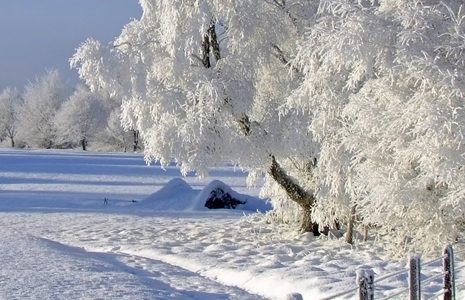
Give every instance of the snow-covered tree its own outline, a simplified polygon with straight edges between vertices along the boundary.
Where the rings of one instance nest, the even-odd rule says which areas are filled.
[[[286,98],[302,77],[300,72],[288,64],[295,54],[297,43],[303,36],[303,29],[313,22],[318,3],[314,1],[258,1],[254,0],[232,1],[172,1],[142,0],[143,14],[141,20],[130,22],[111,46],[105,46],[94,40],[88,40],[78,49],[70,63],[78,69],[80,76],[93,91],[100,91],[123,100],[122,115],[125,126],[139,131],[143,141],[147,161],[158,160],[165,165],[175,158],[184,173],[195,169],[199,175],[205,175],[208,168],[231,160],[251,172],[251,177],[264,172],[283,192],[274,199],[289,198],[297,203],[303,217],[302,230],[317,230],[310,216],[314,201],[312,182],[308,179],[313,171],[317,149],[307,128],[309,124],[308,113],[279,110]]]
[[[84,151],[85,151],[90,140],[92,140],[102,129],[107,117],[102,101],[97,95],[89,91],[86,87],[79,85],[67,101],[63,103],[60,109],[55,116],[55,125],[57,129],[57,137],[56,141],[59,145],[60,143],[69,144],[73,146],[80,145]]]
[[[54,141],[56,136],[56,128],[54,124],[55,115],[61,105],[66,99],[67,90],[59,75],[58,71],[54,70],[46,73],[45,75],[26,85],[23,97],[24,103],[20,110],[20,114],[18,132],[24,142],[31,146],[43,148],[50,148],[54,145]]]
[[[15,138],[17,134],[17,128],[19,109],[22,103],[22,99],[19,93],[16,89],[6,88],[0,95],[0,141],[4,138],[9,138],[11,145],[11,147],[15,147]]]
[[[122,151],[126,152],[134,149],[133,139],[134,137],[132,132],[124,129],[121,123],[121,108],[114,108],[110,113],[106,121],[106,124],[104,128],[98,135],[96,139],[98,144],[98,149],[103,149],[109,151]]]
[[[305,75],[301,85],[288,100],[287,109],[300,109],[313,113],[311,131],[321,144],[319,164],[317,204],[314,217],[321,222],[358,219],[365,224],[379,225],[398,247],[406,245],[417,250],[432,250],[454,240],[461,234],[465,207],[463,173],[465,169],[463,136],[465,123],[463,97],[465,90],[464,49],[465,35],[464,14],[461,1],[420,1],[398,0],[361,1],[347,0],[341,1],[327,0],[320,7],[318,22],[309,29],[306,41],[301,44],[295,64]]]
[[[315,223],[330,225],[340,222],[347,223],[349,242],[356,222],[380,227],[397,246],[406,243],[417,249],[429,250],[457,237],[464,222],[464,181],[463,141],[464,44],[465,30],[462,1],[360,0],[328,0],[312,1],[254,0],[230,1],[140,0],[144,12],[141,20],[132,21],[111,45],[105,46],[94,40],[87,40],[70,61],[90,88],[122,99],[122,119],[125,127],[139,130],[144,143],[147,161],[159,160],[166,165],[174,157],[184,172],[195,170],[202,176],[212,166],[231,160],[250,171],[250,179],[266,173],[265,193],[272,197],[278,218],[301,217],[303,230],[315,230]]]

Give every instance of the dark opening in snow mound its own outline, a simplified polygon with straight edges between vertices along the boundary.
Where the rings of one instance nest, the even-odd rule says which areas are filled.
[[[263,200],[236,192],[228,185],[218,180],[214,180],[207,185],[197,196],[194,200],[195,209],[210,208],[223,209],[221,208],[230,209],[228,208],[250,211],[259,211],[264,212],[271,209],[271,205]]]
[[[210,209],[221,209],[225,208],[230,209],[235,209],[238,205],[245,204],[246,204],[246,200],[242,201],[231,196],[229,192],[225,192],[222,188],[218,187],[216,188],[210,192],[210,195],[207,199],[204,206]]]

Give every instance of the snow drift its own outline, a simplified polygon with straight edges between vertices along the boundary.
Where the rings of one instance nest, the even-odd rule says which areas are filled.
[[[142,200],[136,204],[137,207],[146,208],[157,210],[182,211],[204,211],[209,210],[206,206],[207,201],[223,196],[224,197],[235,200],[234,205],[229,205],[230,208],[246,211],[255,211],[264,212],[271,209],[271,205],[267,202],[258,198],[242,194],[235,191],[229,186],[223,182],[218,180],[214,180],[207,185],[201,190],[192,188],[187,182],[180,178],[175,178],[170,181],[162,188]]]

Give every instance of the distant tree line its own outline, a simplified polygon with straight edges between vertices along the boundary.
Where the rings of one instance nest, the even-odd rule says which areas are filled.
[[[65,85],[58,72],[53,70],[27,84],[22,92],[15,88],[7,87],[0,94],[0,142],[11,147],[56,148],[62,149],[79,148],[86,150],[90,147],[97,150],[118,151],[135,151],[140,150],[137,131],[129,128],[123,128],[120,118],[121,104],[113,99],[92,93],[86,86],[79,84],[73,89]]]

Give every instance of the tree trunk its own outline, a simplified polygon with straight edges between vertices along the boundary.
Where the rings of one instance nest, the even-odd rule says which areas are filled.
[[[137,130],[133,130],[133,151],[136,152],[139,148],[139,131]]]
[[[13,137],[10,137],[11,145],[12,148],[16,147],[15,146],[15,142]]]
[[[271,177],[285,190],[288,197],[299,205],[302,209],[302,217],[301,224],[300,228],[301,232],[312,232],[316,236],[320,235],[318,224],[312,221],[311,215],[315,200],[314,194],[306,191],[300,186],[294,182],[292,178],[288,176],[278,163],[273,155],[271,155],[271,165],[268,172]]]
[[[216,28],[214,24],[214,23],[213,19],[210,27],[208,31],[208,34],[210,38],[210,46],[212,49],[213,54],[217,62],[220,58],[221,60],[221,56],[220,49],[218,39],[216,33]]]
[[[205,68],[209,68],[211,67],[210,56],[210,41],[208,31],[204,36],[204,38],[202,44],[202,62]]]
[[[210,53],[211,51],[217,62],[220,58],[221,60],[221,56],[220,49],[218,39],[216,33],[215,25],[213,19],[212,21],[209,28],[203,38],[202,47],[202,63],[205,68],[210,68],[212,67],[212,63]]]
[[[81,140],[82,150],[85,151],[86,151],[87,140],[84,138]]]
[[[300,229],[300,232],[312,232],[315,236],[319,236],[320,232],[318,224],[313,222],[311,216],[312,208],[310,207],[302,207],[301,205],[302,209],[302,217]]]
[[[356,213],[356,205],[355,205],[353,206],[352,206],[351,210],[347,227],[347,230],[345,239],[347,243],[352,244],[353,244],[353,234],[355,221]]]

